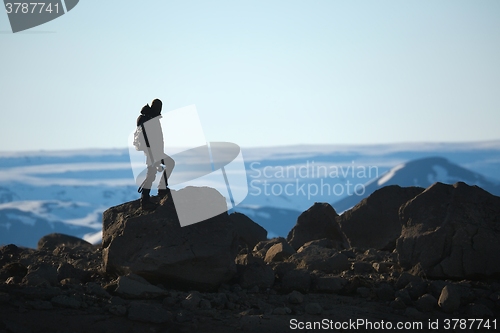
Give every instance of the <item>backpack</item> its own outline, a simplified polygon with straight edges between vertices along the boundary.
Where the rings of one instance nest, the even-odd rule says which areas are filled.
[[[143,127],[144,122],[152,118],[151,113],[151,109],[149,105],[145,105],[141,110],[141,114],[138,119],[137,123],[137,127],[134,133],[134,136],[133,145],[137,151],[145,151],[148,147],[143,131],[144,129],[144,125]]]

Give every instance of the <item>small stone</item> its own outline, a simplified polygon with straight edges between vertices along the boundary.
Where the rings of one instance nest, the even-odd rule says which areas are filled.
[[[407,305],[411,305],[412,303],[411,297],[410,296],[407,290],[403,289],[402,290],[398,290],[395,294],[396,299],[397,298],[399,298]]]
[[[446,285],[443,289],[439,298],[438,303],[439,307],[445,312],[450,313],[452,313],[457,310],[460,306],[460,294],[455,288],[450,285]]]
[[[396,309],[394,310],[399,310],[406,309],[406,305],[404,301],[401,298],[397,297],[396,298],[396,299],[390,303],[391,308]]]
[[[391,264],[383,262],[379,263],[373,263],[373,265],[372,266],[375,271],[380,274],[384,273],[388,273],[390,268]]]
[[[22,284],[27,286],[42,287],[46,287],[50,286],[50,284],[46,279],[42,278],[39,274],[33,272],[29,272],[24,278],[23,277]]]
[[[361,262],[356,262],[352,264],[351,268],[354,272],[356,274],[367,274],[372,272],[373,270],[372,264],[368,262],[364,262],[360,261]]]
[[[77,279],[73,278],[65,278],[60,281],[60,284],[64,286],[73,285],[80,285],[81,283],[81,281]]]
[[[192,291],[181,303],[182,307],[189,310],[192,310],[197,309],[201,301],[201,296],[199,292],[195,291]]]
[[[153,298],[167,294],[166,291],[155,286],[151,284],[143,278],[135,274],[129,274],[127,275],[118,277],[117,282],[116,281],[117,286],[115,292],[119,295],[125,298]],[[96,286],[90,287],[95,291],[100,292]]]
[[[284,243],[278,243],[271,246],[267,252],[264,260],[269,263],[272,262],[282,261],[290,256],[296,252],[288,243],[282,242]]]
[[[308,314],[313,315],[317,315],[321,314],[323,310],[320,304],[316,303],[308,303],[305,307],[305,312]]]
[[[412,300],[416,300],[417,299],[426,293],[427,288],[427,284],[423,281],[421,280],[419,281],[411,281],[405,288],[408,292]]]
[[[303,294],[297,291],[292,291],[288,296],[288,301],[293,304],[300,304],[303,302],[304,298]]]
[[[430,294],[426,294],[422,296],[415,302],[417,309],[423,312],[430,312],[434,310],[434,309],[437,305],[437,301],[435,297]]]
[[[93,282],[90,282],[86,284],[86,288],[87,293],[102,297],[106,298],[110,298],[111,296],[103,287],[98,284]]]

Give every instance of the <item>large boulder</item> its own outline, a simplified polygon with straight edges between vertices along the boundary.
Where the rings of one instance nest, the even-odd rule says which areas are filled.
[[[348,242],[339,225],[336,220],[338,215],[330,204],[326,203],[316,203],[298,217],[296,225],[292,229],[287,236],[287,240],[292,247],[296,250],[298,249],[307,242],[326,238],[332,240],[336,243],[335,247],[340,249],[348,247]]]
[[[409,187],[403,188],[397,185],[391,185],[379,189],[363,200],[354,207],[337,218],[337,220],[340,225],[341,229],[348,239],[350,246],[365,249],[372,248],[392,251],[395,247],[396,241],[401,234],[401,223],[399,219],[399,210],[400,206],[424,191],[424,188],[416,187]]]
[[[245,215],[239,212],[235,212],[229,215],[229,216],[239,237],[239,246],[242,248],[247,248],[251,251],[255,246],[258,242],[267,240],[267,231],[261,226]]]
[[[478,187],[459,182],[453,185],[447,185],[437,182],[400,208],[400,217],[403,224],[401,237],[397,241],[396,249],[398,253],[400,265],[405,269],[415,268],[421,270],[430,278],[452,278],[457,279],[496,276],[500,276],[500,208],[500,197],[494,196]]]
[[[153,283],[160,283],[166,287],[214,289],[231,279],[236,271],[235,261],[238,236],[226,212],[200,222],[183,227],[179,223],[174,206],[163,199],[154,211],[145,213],[137,200],[108,209],[103,214],[103,256],[104,268],[107,273],[119,275],[136,274]],[[222,207],[226,205],[225,198],[216,190],[209,188],[187,188],[179,191],[189,191],[194,203],[201,201]]]

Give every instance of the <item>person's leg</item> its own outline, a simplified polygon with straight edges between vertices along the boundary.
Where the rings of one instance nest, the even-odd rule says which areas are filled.
[[[175,161],[169,156],[167,155],[163,160],[162,158],[162,163],[165,167],[164,171],[162,174],[160,182],[158,186],[158,196],[163,198],[166,194],[170,196],[170,190],[168,186],[168,179],[170,176],[175,165]]]
[[[141,193],[141,207],[145,209],[153,208],[154,204],[151,200],[150,197],[150,193],[152,185],[156,177],[156,168],[152,165],[148,166],[147,171],[146,178],[143,184],[142,192]]]

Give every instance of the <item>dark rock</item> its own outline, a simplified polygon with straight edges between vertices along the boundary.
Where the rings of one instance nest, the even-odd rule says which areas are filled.
[[[144,213],[139,207],[139,200],[108,209],[103,215],[103,258],[105,271],[112,274],[123,275],[135,273],[154,283],[164,283],[186,289],[216,289],[220,284],[230,280],[236,272],[235,259],[237,251],[237,234],[226,212],[201,222],[181,227],[173,207],[163,200],[153,212]],[[200,201],[217,206],[226,207],[226,200],[218,191],[208,188],[186,188],[179,191],[186,200],[192,197],[194,206]]]
[[[10,296],[9,294],[4,292],[0,292],[0,304],[5,303],[6,303],[10,300]]]
[[[403,188],[397,185],[390,185],[382,188],[374,192],[350,210],[345,212],[340,216],[337,219],[342,231],[346,235],[351,247],[368,248],[372,248],[391,251],[395,248],[396,240],[401,236],[401,223],[398,215],[400,206],[420,193],[425,189],[418,187],[411,187]]]
[[[28,275],[32,274],[36,274],[37,275],[42,279],[46,280],[50,285],[54,286],[58,284],[59,280],[58,281],[58,276],[57,269],[53,266],[49,264],[45,263],[39,263],[41,264],[36,264],[32,266],[28,267]]]
[[[403,289],[404,290],[399,290],[395,292],[395,297],[399,299],[405,303],[405,305],[412,305],[412,300],[407,290]]]
[[[39,300],[35,300],[33,301],[27,301],[26,303],[32,308],[36,310],[49,310],[53,309],[53,307],[52,303],[48,301]]]
[[[356,274],[367,274],[373,272],[373,268],[371,263],[367,262],[364,262],[360,261],[361,262],[356,262],[352,263],[352,267],[351,268],[354,272]]]
[[[264,260],[267,262],[271,262],[282,261],[288,258],[288,257],[297,252],[287,243],[282,242],[272,245],[267,252]]]
[[[307,314],[314,315],[320,315],[323,311],[323,309],[319,303],[307,303],[305,307],[305,311]]]
[[[102,286],[98,284],[93,282],[90,282],[85,285],[85,289],[87,293],[101,297],[106,298],[111,298],[111,296]],[[118,299],[120,297],[114,297],[114,299]]]
[[[478,187],[459,182],[453,185],[447,185],[437,182],[401,207],[400,217],[403,224],[401,236],[397,241],[397,250],[401,267],[408,270],[417,265],[428,278],[452,278],[457,279],[496,276],[500,274],[500,241],[500,197],[494,196]]]
[[[370,298],[372,296],[372,292],[370,288],[364,287],[359,287],[356,289],[356,293],[360,295],[361,297],[366,298]]]
[[[108,311],[114,315],[119,316],[125,316],[127,313],[127,308],[123,305],[111,305],[108,309]]]
[[[254,257],[250,254],[237,256],[238,258],[236,262],[239,266],[239,283],[242,288],[249,289],[254,287],[263,288],[267,288],[271,287],[274,283],[275,278],[275,274],[272,268],[265,263],[262,259],[257,257]]]
[[[313,280],[314,288],[317,292],[330,293],[339,293],[344,287],[348,282],[345,278],[329,275],[325,275],[317,277]]]
[[[52,233],[41,238],[38,243],[38,250],[53,251],[58,247],[63,245],[67,247],[73,248],[78,247],[93,248],[92,244],[82,239],[73,236],[57,233]]]
[[[23,285],[36,287],[49,286],[50,286],[50,283],[39,275],[35,273],[29,273],[23,278],[22,283]]]
[[[409,307],[405,309],[404,315],[405,317],[418,320],[422,320],[426,318],[424,314],[415,308],[413,307]]]
[[[333,249],[325,248],[311,245],[306,247],[305,246],[301,247],[297,253],[289,257],[287,261],[295,264],[297,268],[306,269],[310,271],[319,270],[325,273],[339,273],[350,268],[351,264],[347,257]]]
[[[14,263],[9,263],[0,269],[0,281],[4,282],[7,278],[11,277],[14,277],[20,280],[28,273],[28,271],[27,267],[22,264],[18,262],[12,262]]]
[[[454,287],[450,285],[446,285],[443,289],[439,298],[438,303],[439,307],[445,312],[452,313],[459,309],[461,303],[461,299],[459,291]]]
[[[49,300],[57,296],[61,295],[62,292],[61,289],[54,287],[24,287],[13,292],[13,293],[18,296],[24,297],[25,299],[29,299],[33,300],[34,299]]]
[[[166,295],[166,291],[151,284],[143,278],[135,274],[127,274],[129,275],[117,277],[116,285],[116,289],[113,291],[118,295],[125,298],[131,298],[129,299],[138,298],[142,299],[149,298],[153,298]]]
[[[272,268],[276,278],[281,280],[286,273],[292,270],[296,269],[296,264],[291,262],[279,262],[275,263],[272,263]]]
[[[326,238],[334,241],[336,245],[335,249],[343,249],[349,247],[347,240],[336,220],[338,215],[330,204],[326,203],[316,203],[298,217],[296,225],[292,229],[287,236],[287,240],[294,249],[298,249],[307,242]]]
[[[89,275],[89,273],[81,269],[77,269],[72,265],[68,263],[61,263],[57,269],[57,278],[59,281],[70,278],[72,279],[76,279],[80,281],[84,281],[88,279]]]
[[[434,310],[437,306],[437,299],[433,296],[430,294],[425,294],[418,298],[418,299],[415,303],[417,309],[423,312],[430,312]]]
[[[81,307],[82,303],[78,300],[72,297],[71,297],[64,295],[59,295],[51,299],[51,303],[56,306],[68,308],[77,309]]]
[[[269,240],[261,241],[255,245],[254,249],[252,251],[253,255],[261,258],[264,259],[266,255],[268,250],[274,245],[280,243],[287,244],[284,246],[289,245],[285,238],[281,237],[277,237]]]
[[[283,277],[282,281],[281,286],[284,290],[288,290],[292,291],[295,290],[303,292],[309,291],[311,284],[311,278],[310,274],[307,270],[300,269],[296,270],[292,270],[286,273]]]
[[[390,301],[394,300],[395,291],[394,290],[390,285],[384,283],[382,285],[375,289],[375,293],[376,293],[378,299],[382,301]]]
[[[494,317],[494,316],[493,312],[485,305],[472,303],[468,305],[466,309],[466,313],[468,318],[477,318]]]
[[[391,263],[383,262],[377,263],[377,262],[372,264],[373,269],[378,273],[381,274],[385,273],[389,273],[391,268],[394,265]]]
[[[336,243],[336,242],[331,239],[323,238],[324,239],[315,240],[308,242],[307,242],[302,246],[304,247],[311,246],[315,246],[322,247],[330,249],[336,249],[337,244]]]
[[[304,295],[301,293],[297,291],[292,291],[287,297],[288,302],[292,303],[293,304],[301,304],[304,300]]]
[[[133,303],[132,301],[128,310],[128,319],[135,321],[138,321],[152,323],[164,323],[172,321],[173,315],[159,304],[154,303],[147,303],[140,301],[134,301]]]
[[[391,308],[392,308],[396,310],[401,310],[406,309],[407,305],[405,303],[401,298],[397,297],[393,300],[395,301],[391,301],[390,304]]]
[[[408,293],[413,300],[416,300],[427,292],[427,283],[423,281],[413,281],[406,285],[404,289],[408,291]]]
[[[202,299],[200,293],[196,291],[193,291],[188,294],[185,299],[181,301],[181,304],[184,309],[191,310],[198,308]]]
[[[255,247],[255,245],[261,241],[267,240],[267,232],[265,229],[245,215],[237,212],[235,212],[231,214],[230,213],[229,217],[233,225],[235,230],[239,237],[239,246],[242,248],[247,248],[251,250]]]
[[[410,282],[419,283],[423,282],[422,278],[418,276],[413,275],[406,272],[403,272],[398,278],[395,285],[396,289],[402,289],[406,287]]]

